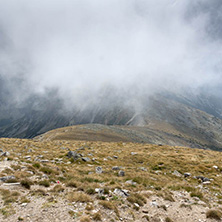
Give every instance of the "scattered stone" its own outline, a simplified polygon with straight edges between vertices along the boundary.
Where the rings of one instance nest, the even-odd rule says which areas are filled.
[[[131,155],[136,155],[138,153],[134,152],[131,152]]]
[[[81,155],[74,151],[69,151],[67,154],[67,155],[69,158],[73,158],[75,160],[79,159],[81,156]]]
[[[27,206],[27,203],[22,203],[21,206],[23,207]]]
[[[1,148],[0,151],[1,153],[4,152]]]
[[[144,214],[148,214],[149,210],[148,212],[148,209],[142,209],[142,211]]]
[[[96,188],[95,191],[97,193],[100,195],[103,195],[104,193],[104,189],[100,188]]]
[[[193,178],[200,180],[201,180],[202,184],[204,182],[210,181],[210,179],[202,176],[196,176]]]
[[[213,167],[214,169],[218,169],[218,166],[214,165]]]
[[[116,171],[121,169],[120,168],[119,166],[115,166],[111,168],[113,169],[112,170]]]
[[[174,172],[172,174],[178,177],[179,177],[183,176],[176,170],[174,170]]]
[[[96,166],[96,173],[101,174],[103,172],[102,167],[98,166],[97,168]]]
[[[62,147],[59,149],[64,150],[71,150],[68,148]]]
[[[202,185],[208,185],[212,183],[210,181],[206,181],[202,183],[204,184]]]
[[[133,180],[128,180],[124,183],[131,185],[136,185],[138,183],[131,181]]]
[[[5,177],[1,177],[0,180],[0,181],[5,182],[9,181],[7,180],[15,179],[15,176],[3,176]]]
[[[48,163],[50,161],[46,159],[44,160],[40,160],[40,162],[44,163]]]
[[[7,152],[3,152],[1,155],[1,156],[5,156],[6,157],[10,155],[10,153],[6,151]]]
[[[143,167],[139,167],[138,169],[143,171],[147,171],[147,168]]]
[[[153,201],[149,204],[152,206],[157,207],[159,206],[156,201],[157,200],[152,200]]]
[[[37,155],[39,156],[35,156],[38,158],[43,158],[43,155]]]
[[[121,177],[125,176],[125,172],[122,170],[121,169],[118,173],[118,176],[122,176]]]
[[[86,149],[83,147],[81,147],[77,149],[77,151],[84,150]]]
[[[186,172],[185,174],[184,172],[184,177],[186,178],[191,176],[191,173]]]
[[[31,159],[31,156],[26,156],[23,158],[27,159]]]
[[[113,157],[114,159],[118,159],[118,156],[114,155]]]
[[[140,207],[139,204],[135,203],[134,202],[134,206],[138,208]]]
[[[86,157],[82,157],[82,160],[85,162],[90,162],[92,160],[90,158]]]
[[[118,196],[122,197],[126,197],[130,195],[128,190],[118,189],[116,188],[113,193]]]

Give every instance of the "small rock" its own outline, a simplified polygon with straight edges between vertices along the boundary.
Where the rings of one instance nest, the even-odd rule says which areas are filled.
[[[204,184],[202,185],[208,185],[212,183],[210,181],[206,181],[202,183]]]
[[[101,174],[103,172],[102,167],[98,166],[97,168],[96,166],[96,173]]]
[[[1,177],[0,180],[0,181],[7,182],[8,180],[15,179],[15,176],[3,176],[5,177]]]
[[[77,149],[78,151],[81,150],[85,150],[85,148],[83,147],[81,147]]]
[[[152,201],[150,204],[151,206],[158,207],[159,206],[156,201]]]
[[[22,203],[21,206],[23,207],[27,206],[27,203]]]
[[[148,209],[142,209],[142,212],[146,214],[148,214],[149,210],[148,212]]]
[[[131,155],[136,155],[138,153],[134,152],[131,152]]]
[[[213,167],[214,169],[218,169],[218,166],[214,165]]]
[[[31,156],[26,156],[23,158],[27,159],[31,159]]]
[[[148,170],[144,167],[139,167],[138,169],[143,171],[147,171]]]
[[[44,163],[48,163],[50,161],[46,159],[44,160],[40,160],[40,162]]]
[[[119,166],[115,166],[111,168],[113,169],[112,170],[116,171],[121,169],[120,168]]]
[[[118,176],[122,176],[121,177],[125,176],[125,172],[122,170],[121,169],[118,173]]]
[[[10,155],[10,153],[6,151],[7,152],[3,152],[1,155],[1,156],[5,156],[5,157]]]
[[[139,204],[135,203],[134,202],[134,206],[138,208],[140,207]]]
[[[82,160],[85,162],[90,162],[92,160],[90,158],[86,157],[82,157]]]
[[[191,173],[186,172],[185,174],[184,172],[184,177],[186,178],[191,176]]]
[[[69,148],[62,147],[59,149],[64,150],[69,150]]]
[[[138,183],[131,181],[133,180],[128,180],[124,183],[131,185],[136,185]]]
[[[81,156],[81,155],[74,151],[69,151],[67,154],[67,155],[69,158],[73,158],[75,160],[79,159]]]
[[[129,196],[129,191],[127,190],[118,189],[116,188],[113,193],[118,196],[125,197]]]
[[[35,157],[42,158],[43,158],[43,155],[39,155]]]
[[[104,189],[100,188],[96,188],[95,191],[97,193],[100,195],[103,195],[104,193]]]
[[[203,181],[202,182],[210,181],[210,179],[202,176],[197,176],[193,178]]]
[[[178,177],[179,177],[183,176],[176,170],[174,170],[174,172],[172,174]]]
[[[118,159],[118,156],[115,156],[114,154],[113,158]]]

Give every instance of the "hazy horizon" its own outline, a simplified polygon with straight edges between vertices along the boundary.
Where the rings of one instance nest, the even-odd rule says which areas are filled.
[[[81,105],[86,102],[100,101],[101,94],[105,91],[124,98],[130,95],[132,103],[137,102],[138,98],[163,90],[170,90],[179,91],[188,88],[195,92],[202,88],[206,88],[212,91],[216,88],[220,90],[222,76],[221,72],[222,34],[220,27],[222,23],[222,2],[218,0],[198,0],[194,2],[190,0],[183,1],[175,0],[109,0],[105,1],[99,0],[50,0],[46,1],[40,0],[0,0],[0,79],[4,84],[6,96],[11,95],[11,101],[20,102],[32,95],[44,95],[53,88],[60,97],[70,104]]]

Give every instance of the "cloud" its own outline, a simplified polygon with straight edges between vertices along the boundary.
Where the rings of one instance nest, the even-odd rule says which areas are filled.
[[[221,38],[222,34],[219,30],[218,21],[220,25],[222,17],[219,11],[221,4],[219,0],[205,1],[175,0],[59,0],[0,0],[0,74],[2,78],[7,79],[12,90],[18,86],[15,94],[19,97],[33,93],[44,94],[46,89],[58,88],[60,96],[79,104],[86,98],[94,100],[100,97],[102,92],[108,87],[114,89],[113,94],[135,95],[140,96],[158,91],[162,89],[178,90],[185,87],[198,88],[207,85],[214,85],[221,82]]]

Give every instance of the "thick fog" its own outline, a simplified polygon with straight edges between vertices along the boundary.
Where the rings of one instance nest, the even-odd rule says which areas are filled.
[[[222,81],[221,67],[222,49],[222,0],[101,0],[0,0],[0,79],[9,94],[13,95],[13,100],[20,101],[34,94],[43,95],[51,89],[56,89],[58,96],[65,99],[67,103],[81,105],[86,102],[96,102],[104,93],[111,94],[124,98],[130,96],[130,101],[135,102],[143,95],[148,95],[163,90],[170,90],[177,91],[188,88],[194,90],[198,90],[205,87],[209,89],[219,88]]]

